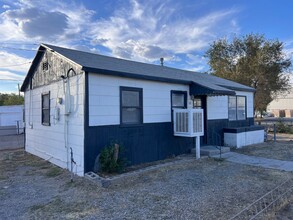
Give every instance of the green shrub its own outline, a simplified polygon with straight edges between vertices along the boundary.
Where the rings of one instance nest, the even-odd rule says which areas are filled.
[[[283,133],[292,134],[293,132],[293,131],[292,127],[288,125],[283,122],[279,121],[276,125],[276,131],[279,133]]]
[[[122,172],[127,164],[127,162],[126,158],[123,158],[123,154],[124,150],[121,146],[117,144],[111,144],[111,145],[106,147],[101,151],[99,160],[101,167],[101,171],[104,172],[111,173],[115,172],[119,173]],[[117,146],[118,145],[118,157],[116,161],[115,155],[115,145]]]

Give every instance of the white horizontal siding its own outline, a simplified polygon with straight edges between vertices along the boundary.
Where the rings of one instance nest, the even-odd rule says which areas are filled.
[[[63,168],[69,168],[67,161],[70,152],[65,148],[65,114],[64,94],[63,87],[63,82],[59,80],[59,82],[33,89],[31,96],[29,91],[25,92],[25,107],[26,129],[26,150],[29,152],[47,160]],[[84,171],[84,93],[84,75],[79,75],[70,78],[70,91],[72,96],[71,101],[71,112],[68,123],[68,147],[73,149],[74,160],[77,162],[77,166],[75,170],[77,174],[82,176]],[[45,126],[41,124],[41,99],[42,93],[45,93],[50,91],[50,126]],[[55,108],[60,108],[60,120],[58,121],[54,120]],[[57,104],[57,98],[63,98],[63,104]],[[30,105],[30,96],[32,99],[32,105]]]
[[[187,85],[174,84],[149,81],[103,75],[97,74],[89,74],[89,126],[108,125],[116,125],[120,124],[120,86],[143,88],[143,123],[171,122],[171,90],[187,91],[189,95],[189,86]]]
[[[221,119],[228,119],[228,96],[210,96],[212,97],[207,97],[207,118],[208,120]]]
[[[208,120],[221,119],[228,119],[228,96],[209,96],[211,97],[207,97],[207,110]],[[254,96],[253,92],[246,92],[236,91],[236,95],[242,96],[246,96],[246,101],[247,117],[250,118],[254,116]]]

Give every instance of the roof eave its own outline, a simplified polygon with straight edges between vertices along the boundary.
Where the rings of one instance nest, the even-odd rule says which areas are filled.
[[[26,89],[30,81],[30,79],[33,75],[37,66],[38,66],[38,64],[42,57],[44,53],[44,49],[45,50],[47,49],[42,45],[40,45],[36,54],[29,69],[27,74],[20,89],[21,92],[24,92]]]
[[[255,92],[257,90],[251,87],[246,86],[248,87],[247,88],[235,87],[221,85],[220,86],[225,88],[230,89],[237,91],[251,92]]]
[[[195,82],[193,82],[190,88],[190,95],[207,95],[211,96],[228,95],[235,95],[236,93],[237,92],[227,89],[222,88],[224,89],[222,90],[214,89],[207,86],[205,86]]]

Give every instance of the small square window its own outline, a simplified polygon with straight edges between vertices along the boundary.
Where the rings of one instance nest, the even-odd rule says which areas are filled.
[[[46,61],[42,63],[42,69],[43,71],[47,71],[49,67],[48,61]]]
[[[201,109],[202,107],[202,102],[201,98],[194,98],[193,101],[193,108],[197,109]]]
[[[183,91],[171,91],[171,104],[172,108],[186,108],[187,106],[187,93]]]

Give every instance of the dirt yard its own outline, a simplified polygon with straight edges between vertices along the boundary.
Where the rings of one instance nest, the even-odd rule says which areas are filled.
[[[273,141],[272,134],[270,134],[270,141],[260,144],[247,146],[247,147],[234,150],[236,152],[248,155],[250,155],[268,158],[273,159],[293,161],[293,135],[287,134],[278,134],[276,135],[277,139],[276,142]]]
[[[15,151],[0,151],[0,219],[228,219],[232,217],[248,205],[289,178],[293,178],[293,173],[238,164],[207,158],[203,158],[183,166],[179,164],[167,166],[143,175],[136,181],[128,180],[122,185],[109,188],[102,188],[92,181],[76,176],[73,183],[70,182],[70,173],[47,162],[20,150]],[[289,159],[286,154],[292,155],[293,147],[284,147],[283,142],[274,144],[268,143],[254,147],[255,151],[251,148],[241,150],[245,153],[279,159]],[[292,207],[290,203],[276,215],[272,214],[270,219],[292,219]],[[278,150],[284,152],[276,156]],[[291,146],[291,142],[286,142]]]

